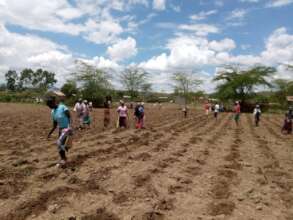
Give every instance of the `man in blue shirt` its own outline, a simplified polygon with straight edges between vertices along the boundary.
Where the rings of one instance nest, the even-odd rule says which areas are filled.
[[[53,126],[51,130],[48,135],[48,138],[50,138],[51,134],[54,132],[58,125],[59,131],[59,137],[57,143],[60,157],[61,157],[60,165],[65,165],[66,161],[66,151],[68,151],[68,146],[66,145],[66,141],[72,134],[72,130],[70,127],[71,122],[70,113],[69,109],[63,104],[57,102],[56,97],[52,96],[54,97],[49,97],[47,100],[47,105],[51,110],[52,108],[51,115],[53,122]]]

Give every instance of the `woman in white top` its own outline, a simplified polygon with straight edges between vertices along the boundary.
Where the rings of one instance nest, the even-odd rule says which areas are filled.
[[[118,115],[119,119],[119,127],[122,128],[126,128],[127,126],[128,111],[127,107],[124,102],[124,101],[121,100],[120,103],[120,105],[117,110]]]

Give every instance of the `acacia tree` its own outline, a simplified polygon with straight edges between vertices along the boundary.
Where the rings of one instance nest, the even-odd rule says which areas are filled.
[[[78,92],[78,90],[76,82],[73,80],[67,80],[62,87],[61,90],[66,96],[66,97],[70,98],[77,94]]]
[[[84,98],[92,101],[95,106],[100,106],[103,104],[104,98],[110,91],[112,87],[110,80],[111,78],[110,74],[106,71],[101,69],[96,68],[84,62],[79,61],[78,64],[78,69],[79,69],[77,73],[75,73],[75,78],[77,82],[81,85],[81,93],[83,97]]]
[[[148,88],[148,90],[151,86],[147,81],[148,74],[144,69],[135,67],[131,67],[124,70],[120,75],[120,81],[131,97],[132,98],[138,97],[139,91],[141,91],[143,89]],[[144,86],[147,85],[146,87]]]
[[[196,91],[195,90],[199,87],[199,85],[203,82],[197,78],[194,73],[179,72],[173,73],[171,79],[172,80],[174,84],[173,85],[175,94],[179,95],[183,97],[185,101],[185,105],[186,105],[191,93]]]
[[[276,68],[262,66],[258,66],[245,70],[241,70],[236,67],[228,67],[223,71],[219,73],[213,80],[221,83],[216,87],[217,93],[217,97],[223,100],[238,100],[244,103],[254,95],[257,87],[258,88],[262,86],[267,87],[272,87],[272,85],[267,78],[271,76],[276,72]]]

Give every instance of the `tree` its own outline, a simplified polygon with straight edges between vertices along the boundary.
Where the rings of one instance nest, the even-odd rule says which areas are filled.
[[[141,91],[143,85],[147,84],[147,79],[148,73],[143,69],[135,67],[130,67],[132,68],[128,68],[123,71],[120,76],[120,80],[123,86],[127,91],[131,97],[132,99],[138,97],[139,91]]]
[[[272,76],[276,72],[276,68],[262,66],[258,66],[245,70],[241,70],[236,67],[228,67],[223,71],[218,74],[213,80],[221,83],[217,87],[217,97],[223,100],[238,100],[244,103],[254,95],[257,88],[259,88],[262,86],[268,87],[272,87],[272,84],[268,81],[268,77]]]
[[[202,81],[197,78],[196,77],[193,73],[179,72],[175,73],[174,73],[171,78],[174,83],[173,88],[174,86],[174,94],[182,96],[185,100],[185,106],[187,103],[187,101],[190,97],[191,92],[194,92],[202,82]]]
[[[34,73],[32,69],[31,69],[25,68],[27,69],[22,70],[20,74],[18,85],[18,87],[21,91],[22,90],[29,88],[32,88],[32,84],[33,76]]]
[[[275,92],[274,97],[275,101],[279,102],[282,106],[286,106],[287,105],[287,101],[286,97],[289,96],[293,96],[293,81],[290,81],[282,79],[276,79],[273,84],[276,91]]]
[[[18,75],[16,71],[14,70],[10,70],[5,74],[6,84],[6,88],[11,91],[16,91],[17,89],[17,85]]]
[[[55,78],[55,73],[46,71],[47,70],[37,69],[36,71],[32,73],[32,84],[34,88],[41,91],[45,91],[46,90],[55,84],[57,81]]]
[[[1,82],[0,87],[0,91],[5,91],[6,89],[6,84],[3,83],[3,85]]]
[[[105,71],[101,69],[98,69],[88,64],[83,62],[79,62],[78,64],[79,66],[79,70],[75,75],[76,80],[81,83],[81,91],[83,98],[87,99],[92,101],[95,106],[102,106],[102,105],[104,101],[104,97],[109,93],[112,86],[110,82],[111,77],[108,72]]]
[[[78,92],[78,90],[76,82],[73,80],[67,80],[65,84],[62,86],[61,90],[66,96],[66,97],[70,98],[77,94]]]
[[[143,83],[145,84],[141,85],[141,90],[144,100],[148,99],[146,98],[150,96],[152,89],[152,84],[150,83]]]

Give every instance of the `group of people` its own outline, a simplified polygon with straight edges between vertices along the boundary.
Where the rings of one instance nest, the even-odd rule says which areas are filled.
[[[223,104],[215,103],[210,104],[207,100],[204,105],[204,107],[205,115],[208,116],[210,112],[213,112],[214,118],[217,120],[220,112],[224,112],[225,110],[225,108]],[[237,101],[234,103],[233,110],[233,114],[234,112],[233,118],[237,126],[239,125],[240,116],[241,112],[241,106],[239,101]],[[261,113],[260,105],[256,105],[256,106],[254,109],[253,113],[255,121],[255,125],[258,126],[259,126],[260,119]]]
[[[86,100],[79,99],[77,103],[75,105],[73,111],[76,112],[76,117],[79,123],[79,127],[77,128],[82,129],[86,127],[84,126],[90,127],[91,122],[90,111],[92,111],[93,105],[92,107],[92,102],[89,102]]]
[[[120,128],[127,128],[128,126],[129,115],[128,114],[128,109],[123,100],[120,100],[120,105],[117,109],[118,117],[117,124],[116,126]],[[136,128],[138,129],[142,129],[144,128],[145,114],[144,102],[140,102],[138,103],[137,103],[134,109],[135,125]]]
[[[59,132],[57,142],[58,150],[60,157],[60,162],[56,165],[60,166],[64,166],[67,160],[66,153],[70,148],[72,144],[73,128],[73,121],[70,112],[69,108],[64,105],[59,99],[57,95],[48,97],[46,102],[47,106],[51,109],[51,117],[53,122],[53,126],[48,135],[48,139],[56,129],[58,126]],[[91,121],[90,113],[93,107],[91,102],[89,102],[86,100],[79,99],[75,105],[73,111],[76,112],[76,118],[79,124],[78,129],[82,129],[86,126],[90,127]],[[121,100],[118,108],[117,109],[118,118],[117,121],[117,128],[125,128],[129,127],[129,120],[128,109],[123,100]],[[135,122],[135,127],[138,129],[144,129],[145,113],[144,102],[140,102],[136,104],[134,112]],[[110,123],[110,118],[111,100],[107,99],[104,104],[105,109],[104,112],[104,128],[108,127]]]
[[[47,105],[51,110],[51,117],[53,122],[53,126],[48,135],[48,139],[58,126],[59,130],[59,133],[57,142],[58,150],[61,159],[57,166],[62,166],[66,164],[67,159],[66,154],[70,148],[72,144],[73,128],[73,121],[71,116],[70,111],[56,96],[50,96],[47,100]],[[90,126],[91,120],[90,113],[93,107],[91,103],[86,100],[79,99],[74,108],[74,112],[76,112],[76,117],[79,123],[79,129],[83,129],[86,125]],[[116,111],[118,116],[117,119],[117,128],[129,128],[129,115],[127,106],[121,99],[119,106]],[[145,125],[145,109],[143,101],[136,104],[134,109],[135,127],[138,129],[143,129]],[[292,132],[293,108],[290,108],[286,115],[282,129],[283,133],[291,134]],[[214,104],[213,107],[207,101],[204,106],[205,114],[209,115],[210,110],[214,112],[214,117],[217,119],[219,112],[223,111],[218,103]],[[105,107],[104,114],[104,127],[108,127],[110,123],[110,118],[111,100],[107,98],[103,106]],[[238,126],[240,118],[241,111],[241,107],[239,101],[235,102],[233,110],[234,114],[234,119],[237,126]],[[262,113],[261,110],[260,105],[256,105],[253,112],[254,117],[255,121],[255,126],[259,126],[260,118]],[[185,117],[187,117],[187,107],[184,110]]]

